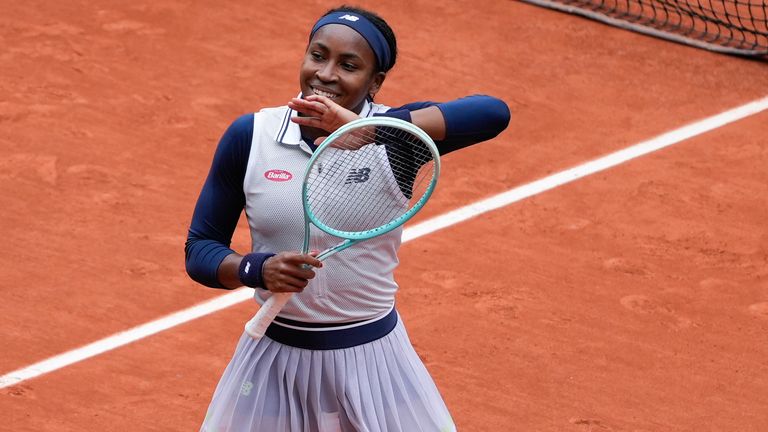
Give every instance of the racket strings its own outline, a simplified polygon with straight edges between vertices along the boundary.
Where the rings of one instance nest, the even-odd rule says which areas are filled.
[[[327,226],[340,231],[357,232],[372,230],[387,224],[405,213],[423,198],[435,174],[433,156],[428,146],[410,132],[398,128],[380,127],[364,127],[350,131],[329,144],[315,160],[308,177],[305,193],[310,212],[320,221]]]
[[[406,185],[408,181],[403,177],[412,177],[423,163],[424,157],[416,157],[416,153],[423,144],[408,132],[399,129],[389,130],[382,128],[377,131],[376,143],[385,147],[392,173],[403,196],[409,199],[413,196],[413,185]],[[387,220],[405,213],[412,205],[403,209],[400,213],[395,213],[391,207],[387,208],[388,201],[379,199],[369,215],[380,215]],[[367,219],[368,226],[379,225],[377,217]],[[381,170],[380,175],[385,176],[386,170]],[[428,155],[431,159],[431,153],[427,150]]]
[[[366,171],[355,172],[361,168],[352,168],[339,170],[338,178],[343,181],[343,185],[347,186],[346,190],[334,188],[327,188],[321,191],[314,202],[313,213],[327,225],[333,228],[345,231],[361,231],[378,226],[377,219],[387,219],[388,215],[383,212],[382,200],[371,200],[359,194],[367,188],[357,187],[356,182],[378,182],[378,177],[371,178],[367,170],[377,170],[365,167]],[[343,163],[338,166],[349,166],[349,163]],[[357,163],[365,161],[355,158]],[[357,174],[349,174],[353,171]]]
[[[342,171],[339,177],[346,176],[344,183],[349,188],[341,192],[337,189],[325,189],[318,197],[313,212],[329,226],[346,231],[363,231],[380,226],[397,216],[400,212],[404,213],[405,209],[404,205],[393,206],[390,191],[372,190],[359,184],[351,184],[348,173],[356,168]],[[374,166],[357,175],[357,180],[361,183],[370,182],[374,184],[381,184],[382,179],[376,175],[371,176],[367,170],[374,172],[382,171]],[[359,158],[355,158],[356,162],[361,162]],[[349,189],[353,189],[355,193],[350,193]]]

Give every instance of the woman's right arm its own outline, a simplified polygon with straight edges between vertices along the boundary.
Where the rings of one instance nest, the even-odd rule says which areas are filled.
[[[196,204],[185,247],[185,262],[188,275],[194,280],[206,286],[216,288],[233,289],[244,285],[255,288],[262,288],[277,292],[301,292],[315,273],[305,266],[318,267],[323,266],[314,256],[297,252],[263,253],[251,253],[240,255],[230,248],[231,240],[241,213],[245,205],[243,186],[253,135],[253,113],[241,117],[232,123],[220,140],[208,175]]]
[[[237,272],[227,271],[236,260],[238,265],[241,256],[230,248],[231,240],[238,221],[245,204],[243,185],[253,133],[253,113],[239,118],[232,123],[222,137],[216,150],[210,170],[197,200],[185,246],[185,261],[187,274],[194,280],[208,287],[231,289],[242,285],[237,278]],[[222,271],[220,276],[219,268],[225,262]]]

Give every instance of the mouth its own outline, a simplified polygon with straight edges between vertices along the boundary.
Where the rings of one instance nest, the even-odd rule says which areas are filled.
[[[320,89],[316,87],[310,86],[311,89],[314,94],[326,97],[332,100],[333,100],[339,97],[341,95],[326,90]]]

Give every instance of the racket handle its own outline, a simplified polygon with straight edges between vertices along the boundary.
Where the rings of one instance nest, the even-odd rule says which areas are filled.
[[[258,340],[264,335],[267,328],[272,322],[277,315],[291,298],[292,293],[273,293],[263,304],[253,318],[246,323],[245,328],[245,332],[254,339]]]

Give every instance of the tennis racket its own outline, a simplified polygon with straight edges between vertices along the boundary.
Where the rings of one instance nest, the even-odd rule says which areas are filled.
[[[412,217],[424,206],[434,190],[440,173],[440,162],[438,150],[429,135],[415,125],[399,119],[386,117],[371,117],[352,121],[332,133],[314,152],[305,171],[302,189],[302,195],[305,223],[303,252],[308,254],[310,247],[310,224],[339,239],[338,243],[320,252],[316,257],[321,261],[360,242],[385,234],[400,226]],[[245,331],[255,339],[261,338],[269,325],[291,297],[293,293],[273,293],[245,326]]]

